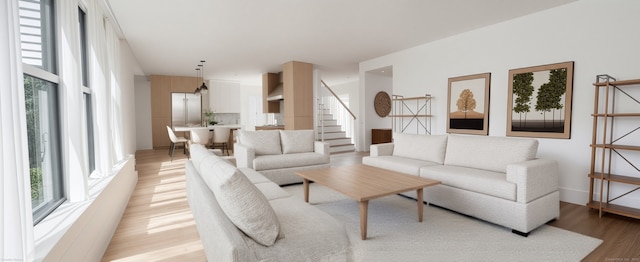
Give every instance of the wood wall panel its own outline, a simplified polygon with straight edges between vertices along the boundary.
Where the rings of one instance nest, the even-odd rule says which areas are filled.
[[[170,144],[170,140],[167,133],[166,126],[170,126],[171,122],[170,117],[159,117],[157,118],[152,118],[152,134],[153,148],[156,149],[164,148],[168,148]]]
[[[171,126],[171,93],[176,92],[183,92],[190,93],[194,92],[198,84],[201,84],[199,78],[194,77],[176,76],[152,75],[150,76],[151,88],[151,99],[152,135],[152,144],[154,149],[162,149],[170,147],[170,140],[165,126]],[[175,134],[179,136],[181,134]]]
[[[198,87],[202,84],[196,77],[173,76],[172,76],[171,79],[171,92],[193,93],[196,89]]]
[[[171,87],[171,77],[167,76],[151,75],[150,79],[151,81],[151,109],[152,117],[171,117],[171,112],[170,107],[171,103],[170,99]]]
[[[313,65],[308,63],[292,61],[284,64],[283,67],[284,107],[284,113],[285,129],[290,130],[309,129],[313,129],[313,103]]]

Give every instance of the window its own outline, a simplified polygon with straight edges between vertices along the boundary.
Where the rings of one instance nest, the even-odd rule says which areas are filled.
[[[55,33],[53,0],[19,0],[21,42],[23,63],[37,67],[24,75],[24,84],[28,142],[32,206],[34,224],[36,224],[50,213],[65,200],[63,171],[61,153],[61,142],[59,111],[58,84],[51,79],[56,79]]]
[[[95,149],[94,142],[93,121],[92,110],[91,93],[84,93],[83,98],[84,96],[84,108],[85,106],[84,115],[84,120],[86,124],[86,133],[85,131],[86,138],[87,166],[88,167],[87,174],[90,175],[95,169]]]
[[[22,62],[26,64],[32,65],[51,73],[57,73],[55,54],[56,53],[55,38],[54,9],[53,0],[19,0],[20,25],[22,56]]]
[[[85,127],[84,139],[86,147],[85,150],[87,153],[85,157],[86,165],[88,167],[87,174],[90,175],[95,169],[95,156],[94,141],[93,122],[91,96],[91,90],[89,87],[89,71],[87,46],[86,15],[84,11],[79,6],[78,11],[78,26],[80,43],[79,44],[80,48],[82,73],[81,74],[83,88],[84,112],[83,111]]]
[[[57,85],[28,75],[24,75],[24,81],[27,124],[29,155],[29,162],[31,187],[32,207],[35,225],[65,200],[63,192],[63,184],[61,158],[58,110]]]

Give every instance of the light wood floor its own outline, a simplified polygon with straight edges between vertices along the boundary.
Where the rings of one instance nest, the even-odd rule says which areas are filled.
[[[184,163],[186,159],[181,150],[177,150],[173,162],[169,157],[166,150],[137,151],[136,158],[139,180],[118,227],[104,256],[102,261],[205,261],[206,259],[186,197],[184,173]],[[604,240],[603,244],[585,258],[585,261],[640,261],[640,220],[633,219],[607,214],[599,219],[597,212],[583,206],[561,202],[561,218],[548,224],[550,225]],[[331,162],[333,166],[361,163],[362,153],[345,153],[332,156]]]

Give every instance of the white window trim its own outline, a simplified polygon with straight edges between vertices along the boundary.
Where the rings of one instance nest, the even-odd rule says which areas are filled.
[[[59,84],[60,80],[59,76],[29,64],[23,63],[22,64],[23,70],[24,74],[25,74],[50,82],[57,84]]]

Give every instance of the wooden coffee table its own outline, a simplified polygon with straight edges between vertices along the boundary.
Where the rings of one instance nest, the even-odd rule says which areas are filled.
[[[346,166],[300,171],[295,174],[303,178],[304,196],[305,202],[309,203],[309,180],[327,187],[346,195],[355,200],[359,203],[360,213],[361,238],[365,241],[367,233],[367,222],[368,204],[369,200],[413,190],[417,190],[418,221],[422,223],[423,217],[423,188],[439,184],[442,182],[433,180],[366,165],[359,164],[359,165]]]

